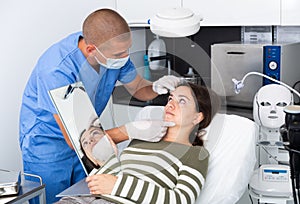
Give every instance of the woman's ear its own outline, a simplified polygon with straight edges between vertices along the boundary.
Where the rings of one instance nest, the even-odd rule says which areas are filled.
[[[201,112],[198,113],[197,114],[196,112],[195,117],[193,121],[193,124],[196,125],[200,123],[204,118],[203,113]]]

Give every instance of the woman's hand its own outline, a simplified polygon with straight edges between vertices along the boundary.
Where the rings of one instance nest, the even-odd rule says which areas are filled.
[[[108,174],[99,174],[95,175],[89,176],[85,179],[88,184],[89,189],[91,194],[111,194],[112,191],[115,184],[117,180],[117,176],[112,175]]]

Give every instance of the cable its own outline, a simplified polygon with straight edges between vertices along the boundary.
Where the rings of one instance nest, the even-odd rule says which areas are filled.
[[[251,202],[251,204],[253,204],[253,201],[251,196],[249,192],[249,198]],[[250,191],[250,185],[248,183],[248,191]]]
[[[296,85],[300,83],[300,79],[299,81],[295,82],[293,86],[291,87],[295,89]]]
[[[295,153],[300,154],[300,151],[293,149],[290,148],[286,145],[283,146],[287,149],[285,150],[289,150],[287,151],[291,152]]]
[[[297,185],[296,189],[298,192],[298,200],[300,203],[300,195],[299,182],[299,172],[297,172],[296,179],[296,185]]]
[[[241,81],[239,81],[233,78],[232,80],[235,86],[234,87],[236,93],[238,94],[240,91],[244,86],[244,82],[247,77],[251,75],[258,75],[266,78],[272,81],[280,84],[281,85],[282,85],[287,88],[294,93],[300,98],[300,93],[294,89],[292,88],[288,85],[280,81],[266,75],[258,72],[250,72],[248,73],[243,77]]]
[[[292,88],[297,90],[296,87],[298,84],[300,84],[300,80],[294,83],[294,85],[292,86]],[[300,97],[298,97],[298,103],[294,102],[295,104],[300,105]],[[299,87],[298,88],[299,88]],[[299,90],[299,89],[298,89]]]
[[[272,158],[277,162],[279,162],[276,157],[275,157],[270,153],[268,151],[263,145],[261,145],[262,149]]]
[[[293,164],[294,164],[295,175],[296,189],[298,193],[298,202],[300,202],[299,184],[299,175],[300,171],[299,167],[300,163],[300,155],[298,154],[294,154]]]

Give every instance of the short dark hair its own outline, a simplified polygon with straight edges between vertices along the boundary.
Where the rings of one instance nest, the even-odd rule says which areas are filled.
[[[130,29],[125,19],[118,13],[112,9],[104,8],[105,9],[100,9],[93,12],[86,18],[83,24],[82,30],[84,39],[85,39],[86,43],[91,44],[98,46],[114,38],[120,38],[120,40],[127,40],[131,37],[130,33]]]

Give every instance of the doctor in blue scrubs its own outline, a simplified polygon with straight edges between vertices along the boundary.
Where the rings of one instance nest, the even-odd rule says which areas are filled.
[[[108,9],[101,9],[92,13],[84,20],[82,32],[78,32],[70,35],[48,48],[41,56],[33,70],[25,88],[23,96],[20,114],[20,136],[19,140],[22,153],[24,172],[41,176],[46,186],[46,195],[47,203],[52,203],[59,200],[54,196],[86,176],[72,146],[64,138],[65,134],[55,109],[48,94],[49,90],[64,86],[78,81],[82,81],[99,117],[106,105],[113,91],[116,82],[120,81],[133,96],[141,100],[151,100],[159,94],[165,93],[177,85],[179,79],[173,76],[166,76],[152,83],[138,75],[134,66],[129,57],[128,51],[132,43],[130,30],[125,20],[115,11]],[[126,125],[125,132],[119,130],[123,128],[117,128],[107,131],[112,138],[117,142],[130,138],[144,137],[151,141],[152,131],[146,131],[142,134],[138,134],[131,130],[126,132]],[[161,130],[166,130],[165,126]]]

